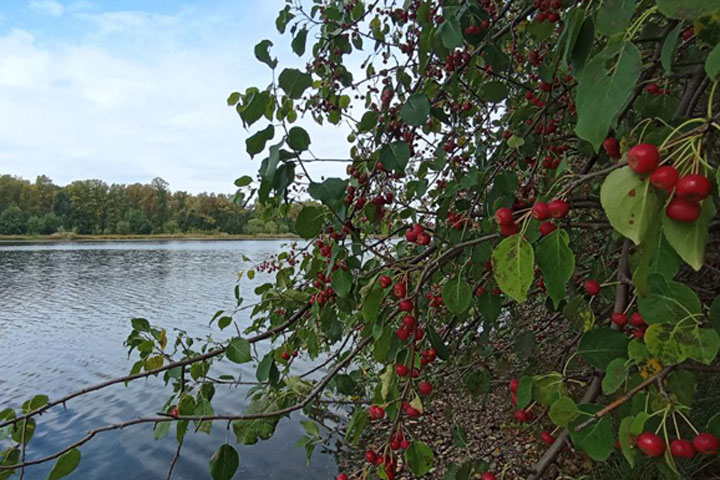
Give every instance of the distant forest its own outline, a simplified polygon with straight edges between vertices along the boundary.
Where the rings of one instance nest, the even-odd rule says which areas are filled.
[[[48,235],[58,232],[73,232],[79,234],[159,234],[223,232],[230,234],[274,234],[290,232],[293,224],[290,218],[282,223],[262,220],[262,212],[254,206],[244,207],[233,202],[232,196],[210,193],[192,194],[182,191],[171,192],[167,182],[158,177],[149,184],[108,184],[99,180],[80,180],[63,187],[56,185],[46,176],[38,176],[34,182],[10,175],[1,175],[0,180],[0,235]]]

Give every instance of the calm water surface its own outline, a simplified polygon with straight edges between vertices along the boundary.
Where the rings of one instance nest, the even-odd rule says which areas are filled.
[[[217,340],[228,336],[207,326],[215,310],[234,308],[233,290],[239,270],[247,270],[282,249],[286,241],[185,241],[181,242],[136,242],[12,245],[0,245],[0,406],[19,408],[23,401],[40,392],[54,399],[84,386],[127,374],[134,361],[122,345],[130,330],[129,318],[139,316],[149,319],[154,325],[166,328],[170,337],[175,326],[197,337],[212,333]],[[117,385],[68,402],[66,412],[57,407],[41,417],[39,427],[28,449],[28,459],[44,456],[82,437],[88,429],[158,412],[170,392],[159,378],[136,381],[129,386]],[[177,446],[173,429],[163,440],[154,441],[151,424],[102,434],[81,448],[82,463],[69,479],[166,479],[168,466]],[[237,446],[241,458],[237,479],[328,479],[338,473],[332,456],[316,450],[308,467],[303,449],[294,446],[303,433],[300,415],[282,419],[274,436],[251,447]],[[218,422],[210,435],[188,433],[173,479],[209,479],[208,460],[218,446],[228,441],[235,446],[234,435]],[[214,402],[216,412],[239,412],[246,406],[245,389],[218,389]],[[253,289],[265,280],[259,274],[254,281],[241,281],[241,296],[248,302],[254,299]],[[45,479],[52,465],[27,469],[25,479]],[[245,380],[254,380],[254,363],[237,367]],[[249,317],[235,317],[241,328],[249,322]]]

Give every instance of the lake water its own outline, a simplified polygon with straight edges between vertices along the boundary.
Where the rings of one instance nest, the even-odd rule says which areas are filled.
[[[7,406],[19,408],[22,402],[39,392],[56,399],[80,388],[129,373],[136,356],[129,359],[123,343],[130,330],[130,318],[140,316],[167,330],[173,342],[172,327],[178,327],[197,337],[212,332],[217,340],[229,336],[207,326],[216,310],[234,308],[233,290],[239,270],[247,270],[281,250],[287,241],[224,241],[136,242],[0,245],[0,409]],[[274,436],[253,446],[238,446],[223,422],[215,424],[211,435],[189,431],[173,479],[209,479],[208,460],[219,445],[227,441],[237,448],[241,457],[237,479],[331,479],[338,471],[332,456],[317,449],[308,467],[304,449],[294,446],[304,432],[300,423],[301,415],[282,419]],[[171,391],[158,377],[134,382],[129,387],[119,384],[68,402],[66,411],[57,406],[39,418],[39,427],[28,449],[28,459],[45,456],[84,436],[89,429],[142,416],[155,416]],[[101,434],[81,448],[82,461],[70,479],[164,479],[176,448],[174,429],[162,440],[154,441],[151,424]],[[246,389],[218,387],[214,403],[216,413],[244,411]],[[261,274],[253,281],[243,279],[239,286],[246,303],[254,299],[253,289],[264,281]],[[27,468],[25,479],[45,479],[52,465]],[[254,380],[254,363],[238,367],[245,380]],[[242,329],[250,320],[248,312],[237,318]]]

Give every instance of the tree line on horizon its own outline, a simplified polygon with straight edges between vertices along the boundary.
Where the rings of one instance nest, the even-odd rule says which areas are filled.
[[[48,235],[60,232],[71,232],[79,234],[141,234],[211,233],[244,234],[274,234],[291,232],[293,224],[291,219],[269,221],[263,219],[263,210],[255,205],[246,206],[236,202],[233,195],[202,193],[194,195],[184,191],[170,191],[168,182],[157,176],[148,184],[109,184],[98,179],[78,180],[64,186],[57,185],[48,177],[40,174],[34,182],[12,175],[0,175],[0,235]]]

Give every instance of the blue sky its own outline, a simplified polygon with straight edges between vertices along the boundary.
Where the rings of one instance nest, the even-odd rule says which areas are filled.
[[[280,66],[303,67],[307,59],[298,59],[289,49],[290,37],[281,37],[274,27],[275,17],[284,4],[283,0],[209,0],[186,2],[167,0],[135,0],[125,1],[20,0],[0,3],[0,174],[8,173],[32,179],[44,173],[61,185],[77,179],[98,178],[111,183],[148,182],[157,175],[168,181],[173,190],[231,192],[233,180],[242,175],[255,175],[260,158],[252,162],[244,152],[244,141],[248,134],[236,114],[224,102],[230,92],[254,85],[264,87],[272,80],[269,68],[254,59],[253,46],[266,37],[274,42],[272,53],[280,58]],[[320,128],[307,125],[313,138],[313,152],[320,157],[346,157],[348,148],[344,140],[347,131],[330,126]],[[319,175],[342,175],[343,166],[313,164]]]

